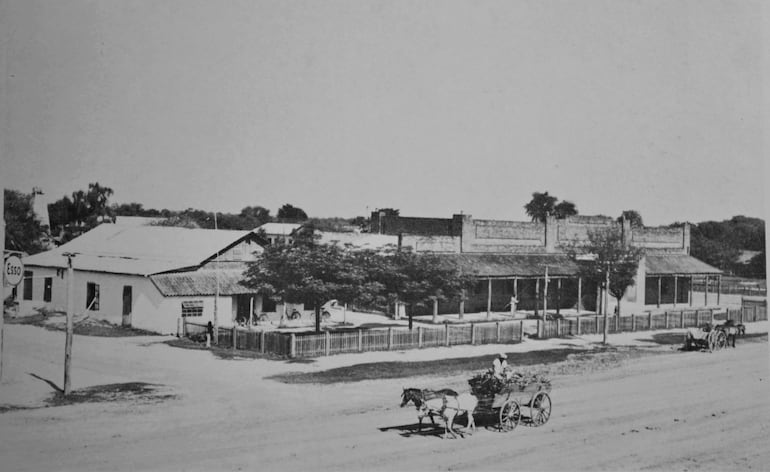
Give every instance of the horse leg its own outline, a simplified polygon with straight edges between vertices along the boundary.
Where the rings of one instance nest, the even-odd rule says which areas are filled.
[[[467,413],[467,428],[470,432],[471,430],[475,431],[476,430],[475,419],[470,410]]]

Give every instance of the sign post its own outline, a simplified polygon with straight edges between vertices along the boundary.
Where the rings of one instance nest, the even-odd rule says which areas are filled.
[[[5,297],[5,285],[14,286],[18,285],[21,281],[23,277],[24,269],[22,261],[18,256],[13,255],[6,258],[4,258],[3,271],[2,289],[0,292],[3,302],[3,316],[0,316],[0,380],[2,380],[3,360],[3,347],[4,327]],[[2,226],[4,230],[4,219]]]

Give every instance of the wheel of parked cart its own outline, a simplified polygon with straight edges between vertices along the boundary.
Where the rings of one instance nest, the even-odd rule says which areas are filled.
[[[296,310],[294,310],[288,315],[288,319],[291,320],[296,320],[300,318],[301,316],[300,312]]]
[[[515,400],[509,400],[503,404],[499,412],[499,428],[501,431],[508,432],[516,428],[520,422],[521,418],[521,409],[519,403]]]
[[[715,330],[713,335],[711,339],[710,348],[711,351],[717,351],[722,349],[727,346],[727,337],[725,332],[721,330]]]
[[[550,396],[545,392],[538,392],[532,399],[530,403],[530,419],[533,426],[539,426],[547,423],[550,417],[552,408]]]
[[[332,317],[329,311],[324,310],[322,313],[322,318],[326,320],[327,320]]]

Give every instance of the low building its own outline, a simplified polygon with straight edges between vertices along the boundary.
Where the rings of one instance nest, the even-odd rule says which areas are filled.
[[[101,224],[90,231],[55,249],[24,258],[25,270],[19,303],[19,315],[31,314],[40,309],[65,312],[67,308],[68,264],[71,260],[73,271],[73,304],[75,313],[123,325],[160,333],[177,333],[179,319],[188,317],[198,322],[216,321],[219,326],[232,326],[235,321],[261,309],[261,297],[239,284],[247,262],[254,260],[262,248],[257,242],[258,238],[253,232],[110,224]]]
[[[634,285],[628,288],[620,304],[626,313],[690,306],[718,306],[722,271],[690,256],[690,224],[673,227],[632,227],[628,221],[620,223],[610,217],[578,215],[561,219],[550,217],[544,222],[531,222],[475,219],[470,215],[455,214],[450,218],[425,218],[375,214],[371,215],[371,233],[396,236],[400,247],[409,247],[418,252],[430,252],[455,262],[464,272],[474,274],[479,282],[467,296],[463,307],[469,311],[508,311],[513,300],[519,310],[539,312],[545,304],[549,312],[570,309],[576,311],[600,311],[603,297],[598,292],[597,284],[580,280],[577,262],[568,257],[569,249],[585,243],[590,232],[620,225],[625,244],[645,249],[645,255],[640,263]],[[458,300],[451,300],[439,304],[439,313],[457,313]],[[695,284],[707,287],[703,299],[695,300],[692,289]],[[607,309],[612,313],[618,303],[610,296]]]

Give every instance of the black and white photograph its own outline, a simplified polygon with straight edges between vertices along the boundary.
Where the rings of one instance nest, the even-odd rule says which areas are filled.
[[[0,0],[0,176],[3,192],[3,314],[0,318],[0,471],[750,471],[770,468],[770,345],[768,341],[766,232],[770,85],[770,4],[754,0]]]

